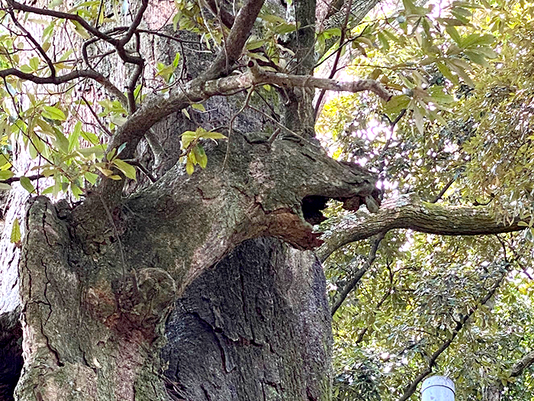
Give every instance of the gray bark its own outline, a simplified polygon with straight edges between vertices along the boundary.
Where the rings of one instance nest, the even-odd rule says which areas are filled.
[[[203,400],[329,400],[331,378],[329,361],[331,344],[330,320],[324,288],[325,281],[320,264],[312,253],[292,250],[279,241],[261,239],[245,242],[214,268],[207,271],[191,284],[177,304],[167,323],[168,341],[162,354],[169,365],[166,374],[171,393],[180,399]]]

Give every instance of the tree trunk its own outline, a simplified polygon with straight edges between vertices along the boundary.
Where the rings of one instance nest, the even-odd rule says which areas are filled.
[[[163,359],[168,361],[167,377],[170,390],[179,399],[196,400],[328,400],[330,393],[330,355],[331,341],[330,320],[325,292],[325,281],[320,264],[312,253],[295,251],[279,241],[270,239],[259,239],[245,242],[227,257],[192,283],[178,302],[167,323],[168,342],[163,351]]]

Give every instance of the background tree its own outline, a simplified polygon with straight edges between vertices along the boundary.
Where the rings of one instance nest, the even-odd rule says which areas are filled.
[[[359,76],[369,70],[374,77],[400,86],[407,82],[411,89],[385,105],[349,96],[329,102],[317,126],[332,137],[332,152],[347,160],[360,161],[381,175],[388,200],[376,216],[339,216],[337,222],[327,228],[327,245],[318,254],[326,256],[338,246],[377,235],[368,243],[351,244],[326,261],[334,315],[336,381],[337,399],[407,399],[415,392],[417,383],[431,373],[446,374],[456,381],[458,399],[531,399],[532,379],[531,303],[532,299],[532,232],[482,237],[442,237],[435,234],[490,234],[504,231],[490,222],[481,205],[505,217],[500,221],[513,231],[517,217],[526,219],[517,228],[532,223],[532,133],[529,116],[531,48],[528,40],[531,5],[491,1],[486,3],[455,3],[463,9],[427,13],[420,21],[419,36],[416,31],[403,29],[405,14],[402,10],[390,18],[398,24],[382,21],[388,30],[366,34],[375,46],[351,66]],[[469,60],[478,63],[461,72],[455,68]],[[444,55],[456,54],[459,61],[445,60]],[[498,57],[490,63],[479,55]],[[396,228],[411,228],[409,232],[389,231]],[[432,107],[421,107],[428,101]]]

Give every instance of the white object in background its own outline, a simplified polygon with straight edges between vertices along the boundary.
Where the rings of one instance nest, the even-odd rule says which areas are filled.
[[[422,401],[454,401],[455,397],[455,389],[454,382],[447,377],[443,376],[433,376],[428,378],[423,382],[421,391],[422,395]]]

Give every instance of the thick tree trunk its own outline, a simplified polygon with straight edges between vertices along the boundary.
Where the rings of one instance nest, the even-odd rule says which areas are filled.
[[[24,370],[15,395],[21,400],[168,400],[161,374],[163,363],[159,356],[165,319],[174,302],[176,290],[175,281],[164,269],[142,265],[123,274],[117,267],[132,254],[134,245],[124,244],[122,249],[111,234],[98,252],[88,257],[80,243],[74,239],[67,211],[55,207],[45,198],[34,198],[27,221],[27,234],[20,268],[23,326]],[[247,242],[213,268],[205,270],[184,290],[167,325],[169,341],[162,355],[168,366],[166,383],[172,394],[187,400],[237,400],[254,399],[277,400],[328,400],[330,385],[330,327],[324,280],[320,265],[313,254],[289,249],[278,241],[264,239]]]
[[[210,111],[194,121],[210,129],[232,121],[233,133],[228,144],[208,145],[209,168],[188,178],[180,166],[170,167],[176,163],[181,133],[197,126],[179,116],[160,122],[167,158],[159,165],[158,177],[168,173],[149,190],[136,194],[118,206],[108,204],[105,197],[93,193],[72,211],[65,203],[53,204],[43,196],[30,200],[18,273],[22,325],[17,327],[15,311],[0,318],[0,345],[16,363],[1,366],[0,388],[7,390],[4,399],[9,400],[20,369],[21,341],[25,365],[14,396],[18,400],[221,400],[329,400],[331,334],[324,279],[319,262],[309,251],[298,251],[280,242],[280,238],[300,249],[310,249],[321,244],[309,223],[323,219],[320,210],[329,198],[341,200],[350,211],[377,197],[374,176],[354,166],[335,162],[309,138],[314,133],[310,91],[303,89],[288,109],[285,122],[302,136],[280,138],[270,144],[264,130],[267,121],[245,112],[233,119],[241,105],[232,100],[210,100],[205,107]],[[183,61],[206,62],[195,50],[180,49]],[[205,66],[191,65],[184,72],[194,78]],[[169,64],[177,50],[167,43]],[[307,39],[314,35],[308,27]]]
[[[312,253],[293,250],[279,241],[270,239],[260,239],[245,242],[227,257],[192,283],[178,302],[167,323],[168,343],[164,348],[163,359],[168,361],[167,377],[171,393],[186,400],[303,400],[316,401],[329,399],[331,371],[329,362],[331,343],[330,320],[325,292],[325,281],[321,266]]]
[[[318,215],[325,202],[304,202],[305,197],[342,199],[352,210],[373,194],[373,178],[355,167],[334,162],[318,149],[283,139],[270,146],[260,140],[235,135],[229,147],[221,145],[208,152],[212,165],[199,174],[188,177],[180,174],[180,168],[173,169],[154,187],[127,200],[122,206],[110,210],[99,195],[94,195],[72,211],[61,203],[56,207],[45,197],[32,199],[27,218],[19,272],[25,366],[16,393],[18,400],[164,400],[167,396],[161,375],[162,362],[159,356],[165,320],[177,296],[185,297],[177,311],[183,322],[191,320],[181,305],[191,305],[193,314],[220,335],[218,348],[224,349],[224,363],[216,363],[215,371],[227,375],[226,383],[200,373],[193,383],[182,361],[176,377],[178,389],[186,391],[186,400],[200,400],[197,383],[214,383],[206,391],[212,399],[236,392],[235,399],[247,399],[247,394],[257,394],[258,377],[239,382],[254,370],[261,375],[266,399],[285,399],[328,399],[329,322],[323,280],[318,278],[319,265],[311,255],[290,256],[292,251],[264,244],[256,251],[249,245],[250,258],[233,258],[226,268],[240,275],[221,274],[230,281],[237,279],[257,286],[239,288],[240,299],[233,299],[235,286],[209,276],[210,268],[242,241],[264,235],[278,236],[305,250],[320,243],[303,217]],[[205,288],[201,303],[192,301],[198,295],[193,284]],[[256,262],[262,252],[270,256],[263,265]],[[210,364],[211,356],[197,359],[199,364]],[[216,344],[213,339],[200,347],[205,350]],[[299,169],[287,168],[290,162],[300,165]],[[219,298],[220,306],[210,306]],[[207,289],[218,282],[221,287]],[[187,340],[180,346],[190,348]]]

